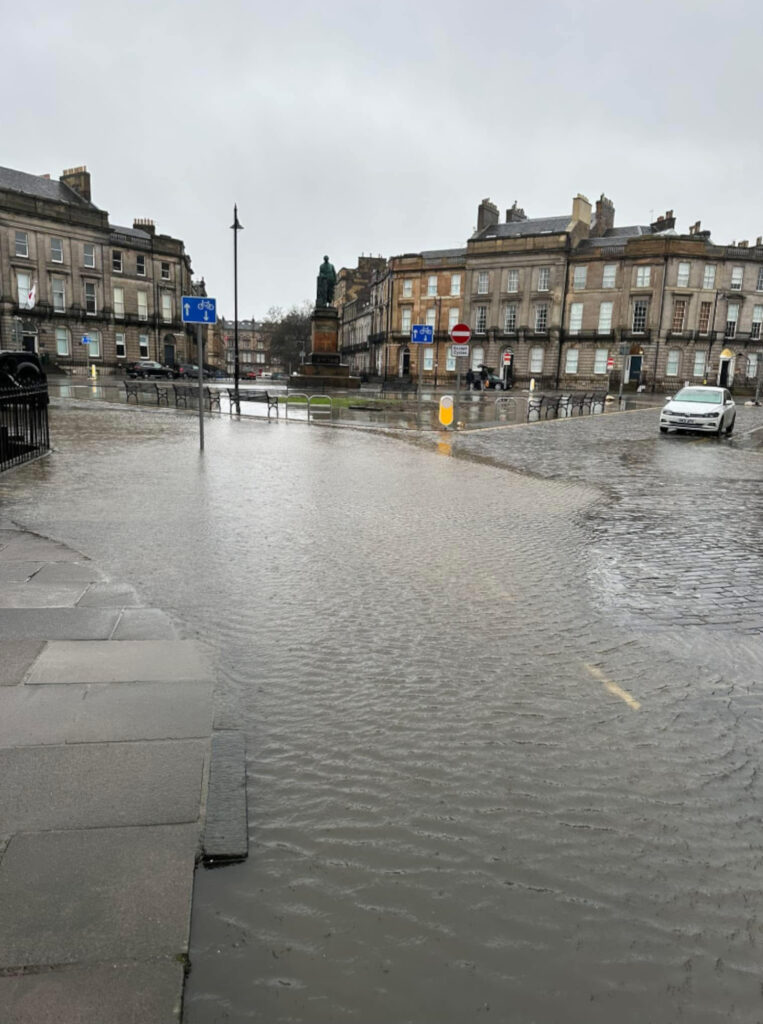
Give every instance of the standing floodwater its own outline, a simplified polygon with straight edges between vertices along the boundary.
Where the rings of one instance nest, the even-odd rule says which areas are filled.
[[[294,425],[208,420],[206,455],[198,456],[193,419],[142,410],[52,411],[57,454],[0,481],[5,513],[82,549],[209,645],[220,668],[216,725],[247,732],[251,856],[243,865],[198,873],[185,1018],[188,1024],[255,1021],[270,1024],[459,1024],[473,1020],[582,1024],[756,1021],[763,1017],[759,982],[760,708],[756,693],[757,636],[734,637],[732,620],[711,638],[681,644],[669,624],[638,617],[639,574],[632,567],[650,538],[604,537],[611,495],[582,482],[546,481],[435,453],[382,437]],[[680,473],[650,431],[614,442],[658,475]],[[538,427],[538,444],[553,444],[569,424]],[[709,449],[685,447],[707,474],[714,471]],[[740,482],[751,472],[743,454],[728,450]],[[681,537],[676,534],[669,571],[681,573]],[[670,490],[673,514],[681,514],[681,487]],[[744,564],[761,557],[751,534]],[[608,443],[605,425],[591,447]]]

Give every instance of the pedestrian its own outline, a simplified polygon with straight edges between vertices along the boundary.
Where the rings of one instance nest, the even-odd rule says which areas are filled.
[[[481,386],[483,390],[487,388],[487,384],[489,376],[488,371],[484,365],[481,367],[480,376]]]
[[[471,367],[466,371],[465,380],[468,391],[472,389],[474,381],[474,373]]]

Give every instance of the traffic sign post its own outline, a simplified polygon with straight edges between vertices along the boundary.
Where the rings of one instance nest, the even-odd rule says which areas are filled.
[[[183,296],[181,302],[182,322],[187,323],[195,323],[197,327],[198,383],[199,431],[200,451],[204,451],[204,359],[202,329],[203,325],[214,325],[216,321],[216,299],[203,296]]]
[[[418,324],[412,326],[411,333],[411,343],[420,344],[432,344],[433,340],[434,328],[428,325]],[[417,418],[419,429],[421,425],[422,399],[423,379],[423,354],[420,352],[418,356],[418,368],[419,372],[418,377],[417,402]]]
[[[450,331],[450,336],[453,343],[452,350],[456,361],[457,383],[455,397],[455,429],[458,429],[459,418],[461,379],[459,363],[459,358],[463,355],[469,356],[469,342],[472,334],[471,329],[467,324],[459,323],[454,326]]]

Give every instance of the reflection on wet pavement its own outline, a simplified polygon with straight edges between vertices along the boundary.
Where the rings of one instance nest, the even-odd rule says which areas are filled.
[[[761,1017],[758,878],[763,860],[760,826],[760,635],[761,557],[760,456],[740,446],[657,437],[653,411],[432,437],[438,453],[373,434],[210,418],[205,457],[197,452],[194,417],[133,409],[67,409],[52,410],[56,454],[0,480],[5,514],[81,548],[211,646],[220,666],[216,726],[247,731],[251,854],[246,864],[198,874],[185,1019],[190,1024],[254,1021],[311,1024],[458,1024],[471,1019],[579,1024],[757,1021]]]

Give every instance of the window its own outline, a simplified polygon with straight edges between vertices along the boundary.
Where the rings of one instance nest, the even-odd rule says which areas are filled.
[[[757,377],[758,371],[759,353],[748,353],[747,358],[746,376],[748,379]]]
[[[545,303],[538,303],[535,308],[535,333],[545,333],[548,328],[548,305]]]
[[[432,371],[434,366],[434,353],[433,346],[425,346],[424,348],[423,367],[424,371]]]
[[[126,337],[124,333],[117,332],[115,335],[115,352],[117,358],[125,358],[126,354]]]
[[[587,277],[587,266],[578,266],[574,268],[573,279],[573,290],[580,290],[585,289]]]
[[[28,242],[28,236],[27,232],[19,231],[15,231],[15,256],[20,257],[29,257]]]
[[[136,272],[137,276],[146,276],[146,271],[145,256],[141,254],[136,256]]]
[[[756,289],[758,291],[763,291],[763,266],[758,271],[758,275]]]
[[[604,288],[615,288],[616,276],[617,264],[608,264],[603,267],[602,286]]]
[[[479,370],[484,362],[484,350],[482,346],[473,346],[472,351],[471,368],[476,371]]]
[[[537,291],[549,291],[550,275],[550,268],[546,267],[542,267],[538,269]]]
[[[633,314],[632,329],[633,333],[644,333],[645,329],[648,309],[648,302],[645,300],[635,300],[633,308]]]
[[[149,358],[149,336],[145,334],[139,334],[139,354],[140,358]]]
[[[94,359],[99,358],[101,354],[100,347],[100,332],[96,330],[92,331],[88,331],[87,336],[89,340],[89,357]]]
[[[575,302],[570,305],[569,334],[579,334],[582,325],[583,309],[583,303]]]
[[[162,320],[165,322],[171,322],[173,314],[172,303],[172,295],[167,292],[163,292],[161,296],[161,302]]]
[[[684,299],[675,298],[673,305],[673,314],[671,330],[675,333],[679,333],[683,332],[687,301]]]
[[[55,312],[65,312],[65,282],[63,278],[53,277],[51,283],[52,288],[53,308]]]
[[[703,351],[695,351],[694,361],[693,376],[698,377],[704,377],[705,361],[706,353]]]
[[[519,291],[519,271],[516,269],[509,269],[507,276],[507,292],[513,293]]]
[[[459,323],[459,311],[458,307],[451,307],[448,312],[448,329],[449,331]]]
[[[678,374],[680,351],[675,349],[668,352],[666,367],[666,376],[677,376]]]
[[[481,305],[476,307],[475,312],[475,329],[476,333],[485,333],[487,322],[487,306]]]
[[[725,333],[725,337],[730,339],[735,337],[736,333],[737,325],[739,314],[739,305],[730,303],[727,310],[727,317]]]
[[[451,372],[455,372],[456,368],[456,357],[452,353],[451,347],[448,347],[446,353],[446,371]]]
[[[161,279],[166,281],[170,280],[170,262],[161,262]]]
[[[112,268],[114,272],[122,273],[123,269],[123,255],[121,251],[113,250],[112,253]]]
[[[512,333],[516,331],[517,321],[517,305],[514,303],[510,303],[505,306],[504,315],[504,333]]]
[[[715,288],[715,283],[716,269],[715,265],[705,265],[703,277],[703,289],[709,290]]]
[[[97,311],[96,284],[93,282],[85,282],[84,288],[86,313],[89,315],[95,315]]]
[[[60,238],[51,238],[50,243],[50,258],[52,262],[59,263],[63,263],[63,240]]]
[[[751,338],[756,340],[761,337],[761,325],[763,322],[763,305],[757,305],[753,308],[751,328]]]
[[[115,317],[121,318],[124,317],[124,288],[120,287],[114,287],[113,292],[113,304]]]
[[[428,309],[426,315],[426,325],[435,328],[436,326],[436,310],[434,307]]]
[[[22,308],[27,308],[28,304],[29,293],[31,289],[31,275],[27,273],[17,272],[17,284],[18,306]]]
[[[460,296],[461,292],[461,274],[451,274],[450,296]]]
[[[609,350],[605,348],[598,348],[595,350],[594,365],[594,374],[607,374],[607,363],[609,356]]]
[[[412,312],[410,307],[406,307],[401,310],[401,332],[405,334],[411,334],[411,324]]]
[[[55,332],[56,340],[56,354],[59,356],[69,356],[69,341],[68,330],[64,327],[58,327]]]
[[[636,268],[636,287],[649,287],[651,282],[651,266],[641,266]]]
[[[479,272],[478,279],[477,294],[488,294],[489,288],[489,272]]]
[[[743,276],[744,268],[740,266],[734,266],[732,270],[730,288],[733,290],[741,290],[743,283]]]
[[[427,296],[436,296],[438,293],[438,280],[437,275],[431,275],[428,277]]]
[[[600,305],[598,325],[598,334],[604,334],[611,332],[612,324],[613,302],[602,302]]]
[[[575,348],[567,349],[566,355],[565,368],[565,373],[570,374],[576,374],[578,371],[579,350]]]
[[[412,297],[412,285],[413,283],[411,279],[403,279],[403,289],[402,293],[403,297],[408,298]]]
[[[138,318],[140,320],[148,320],[148,293],[145,291],[137,291]]]
[[[700,303],[700,308],[698,326],[699,335],[706,335],[709,331],[709,326],[712,307],[712,303],[708,301]]]
[[[689,286],[691,264],[688,262],[679,262],[677,272],[677,287],[684,288]]]
[[[537,374],[543,373],[544,351],[543,347],[538,346],[530,349],[529,366],[530,373]]]
[[[95,246],[92,244],[84,244],[83,249],[83,265],[87,268],[95,268]]]

